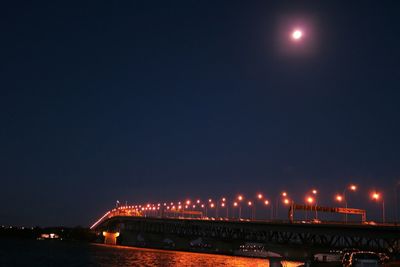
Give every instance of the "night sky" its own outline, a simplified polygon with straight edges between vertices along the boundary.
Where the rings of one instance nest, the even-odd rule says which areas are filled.
[[[303,202],[305,193],[315,186],[320,192],[319,201],[320,205],[333,205],[333,194],[343,191],[348,183],[357,183],[360,189],[349,197],[350,206],[367,209],[370,218],[378,220],[380,214],[379,203],[374,203],[368,198],[372,188],[384,193],[389,221],[394,219],[394,192],[400,177],[400,29],[400,3],[394,1],[276,1],[185,1],[94,1],[34,2],[6,1],[0,8],[1,49],[0,54],[0,224],[88,226],[118,201],[137,203],[226,196],[234,196],[240,192],[249,197],[259,191],[272,198],[282,190],[286,190],[299,202]],[[293,42],[288,34],[297,26],[303,27],[305,34],[301,42]]]

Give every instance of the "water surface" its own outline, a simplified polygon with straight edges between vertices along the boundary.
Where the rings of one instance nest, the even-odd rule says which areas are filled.
[[[269,267],[268,260],[206,254],[158,250],[115,246],[110,246],[95,244],[90,244],[56,241],[11,240],[0,240],[0,266],[8,267],[19,266],[61,267],[72,266],[80,267],[87,266],[116,267],[114,266],[163,266],[167,267],[184,266],[211,266],[215,267],[230,266],[261,266]],[[283,262],[283,266],[290,267],[296,267],[302,263]]]

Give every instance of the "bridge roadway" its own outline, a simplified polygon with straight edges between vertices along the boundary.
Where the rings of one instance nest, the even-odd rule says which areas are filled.
[[[391,254],[400,253],[400,227],[392,225],[373,225],[351,224],[328,223],[312,224],[295,222],[253,221],[193,219],[185,218],[165,218],[130,216],[112,216],[104,219],[92,228],[98,233],[100,238],[111,233],[118,233],[117,244],[132,246],[169,249],[227,254],[234,254],[241,246],[255,243],[263,245],[266,250],[275,252],[289,259],[300,259],[310,257],[312,254],[332,250],[339,250],[345,248],[357,248],[363,250],[369,250],[385,252]]]

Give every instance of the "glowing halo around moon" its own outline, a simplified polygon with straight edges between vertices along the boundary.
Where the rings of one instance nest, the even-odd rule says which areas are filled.
[[[297,29],[298,30],[294,30],[291,35],[293,37],[291,38],[295,40],[299,40],[303,37],[303,33],[302,31]]]

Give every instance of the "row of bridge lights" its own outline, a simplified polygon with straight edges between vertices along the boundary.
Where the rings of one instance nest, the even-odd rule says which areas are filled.
[[[192,203],[191,199],[184,202],[177,202],[176,204],[173,202],[160,204],[162,203],[154,204],[140,205],[120,207],[121,208],[134,208],[135,210],[148,211],[159,211],[162,206],[167,210],[179,212],[185,210],[200,208],[204,210],[207,215],[207,207],[212,209],[216,208],[218,213],[218,207],[225,208],[228,218],[228,205],[226,197],[222,197],[219,201],[214,202],[212,199],[208,199],[208,203],[204,203],[199,199]],[[251,199],[247,201],[247,205],[251,210],[253,220],[255,216],[255,206],[257,201],[259,201],[265,205],[271,207],[271,219],[273,212],[273,207],[268,199],[264,198],[263,194],[260,193],[256,195],[256,201],[252,201]],[[356,185],[352,184],[345,188],[341,194],[336,194],[334,199],[338,202],[344,202],[346,209],[348,206],[346,194],[350,192],[354,192],[358,189]],[[317,206],[317,199],[318,191],[315,189],[311,189],[305,198],[306,204]],[[385,221],[384,201],[381,193],[375,192],[371,192],[371,199],[375,201],[382,201],[382,221]],[[240,194],[234,200],[232,204],[234,208],[238,208],[239,218],[241,218],[241,214],[242,204],[245,200],[244,196]],[[283,205],[289,205],[294,202],[289,197],[287,192],[283,191],[280,195]],[[275,209],[278,210],[278,198],[277,200]],[[347,213],[344,217],[347,223]],[[315,216],[317,220],[317,210]]]

